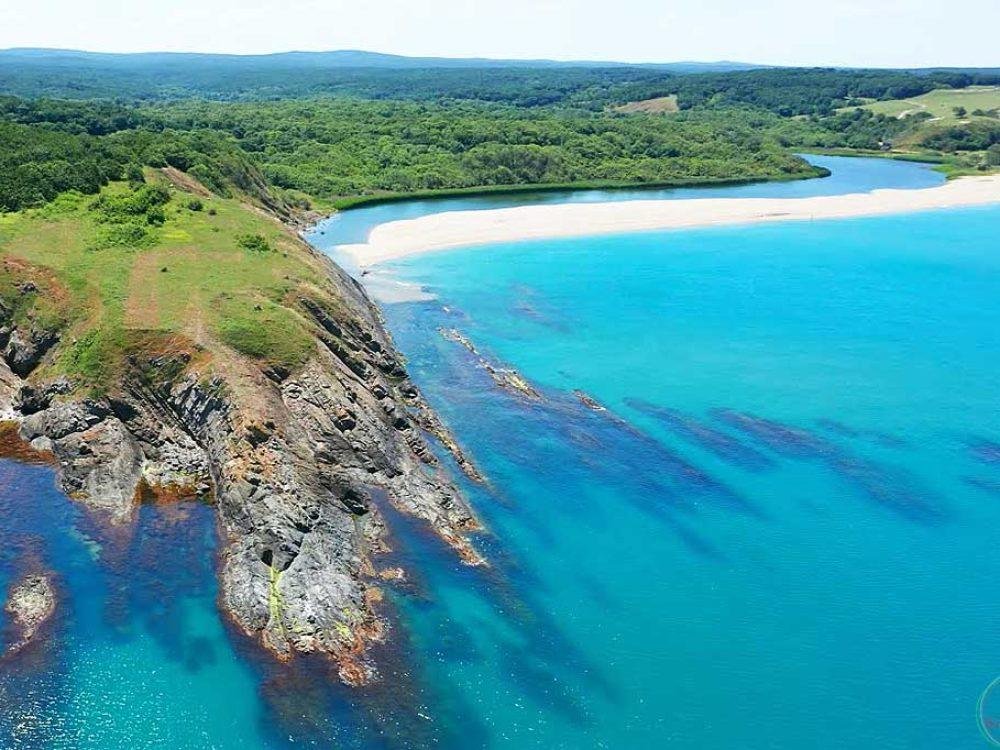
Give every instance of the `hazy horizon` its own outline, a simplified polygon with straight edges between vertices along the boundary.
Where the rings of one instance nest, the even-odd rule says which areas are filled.
[[[158,49],[113,51],[83,48],[63,47],[11,46],[0,48],[0,53],[29,52],[119,56],[158,55],[174,55],[213,56],[237,58],[275,57],[285,55],[354,53],[417,60],[471,61],[476,60],[497,62],[575,64],[655,66],[660,65],[734,65],[764,68],[798,67],[804,68],[885,69],[1000,69],[1000,61],[994,64],[941,64],[930,62],[918,65],[882,65],[844,64],[817,62],[811,63],[778,63],[767,61],[732,58],[697,59],[693,58],[670,58],[638,61],[602,58],[574,58],[465,55],[413,55],[382,50],[353,48],[303,49],[291,48],[260,52],[225,52],[203,49],[181,50]]]
[[[916,0],[889,0],[876,4],[860,0],[774,0],[765,12],[737,0],[716,0],[696,4],[674,0],[620,0],[614,13],[595,1],[509,0],[503,3],[465,0],[436,0],[416,6],[403,0],[388,0],[368,7],[340,0],[174,0],[169,15],[118,0],[98,0],[85,6],[65,0],[41,0],[0,8],[0,48],[41,48],[116,53],[169,52],[242,55],[359,50],[418,57],[647,63],[736,61],[761,65],[917,68],[922,67],[1000,67],[993,31],[1000,22],[1000,5],[993,0],[967,0],[961,11]]]

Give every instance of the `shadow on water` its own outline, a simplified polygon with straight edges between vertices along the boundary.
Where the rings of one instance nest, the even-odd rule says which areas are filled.
[[[625,403],[628,407],[653,418],[683,440],[706,450],[727,462],[745,470],[756,472],[771,468],[776,464],[768,456],[725,433],[701,422],[677,410],[659,406],[637,398],[626,398]]]
[[[995,465],[1000,466],[1000,443],[991,440],[983,437],[973,436],[966,441],[970,455],[976,460],[987,465]]]
[[[800,428],[750,414],[729,409],[715,409],[712,415],[719,421],[757,440],[760,444],[781,455],[794,459],[815,461],[823,464],[851,485],[863,496],[876,505],[887,509],[913,522],[929,525],[941,524],[948,517],[942,502],[934,493],[919,485],[916,479],[903,469],[878,463],[856,455],[824,437]]]
[[[142,629],[157,641],[171,660],[184,665],[191,671],[198,671],[216,658],[212,645],[192,636],[186,626],[183,604],[187,598],[211,598],[214,594],[215,558],[217,547],[214,508],[194,500],[173,503],[140,505],[134,522],[116,529],[94,524],[88,534],[101,544],[100,563],[108,574],[108,591],[104,603],[104,615],[109,631],[126,640],[132,637],[136,629]]]
[[[901,438],[879,430],[861,429],[847,425],[840,421],[828,418],[816,419],[816,425],[831,434],[842,438],[866,440],[885,447],[894,448],[903,448],[908,444]]]

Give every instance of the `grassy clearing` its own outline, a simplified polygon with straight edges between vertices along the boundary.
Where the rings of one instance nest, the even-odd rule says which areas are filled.
[[[626,114],[640,113],[653,114],[667,114],[679,112],[678,100],[676,95],[668,95],[670,96],[658,97],[639,101],[631,102],[615,107],[613,111]]]
[[[306,288],[311,296],[331,294],[320,260],[280,223],[236,200],[199,195],[201,210],[191,209],[193,194],[171,187],[169,200],[162,206],[162,222],[148,225],[148,237],[132,245],[109,245],[98,242],[107,224],[97,203],[125,201],[134,189],[125,183],[112,183],[98,199],[68,193],[46,207],[0,216],[0,301],[17,315],[30,315],[66,332],[53,362],[46,366],[46,375],[67,374],[100,389],[112,383],[130,352],[183,348],[188,351],[220,349],[219,344],[247,357],[292,368],[305,362],[314,346],[311,325],[295,308],[296,292]],[[28,277],[38,285],[40,292],[24,294],[16,286]],[[246,237],[260,238],[248,247]]]
[[[914,98],[874,102],[866,104],[863,108],[878,114],[882,114],[894,117],[902,117],[913,114],[924,113],[930,114],[938,123],[953,124],[972,118],[972,112],[977,110],[988,111],[1000,108],[1000,87],[981,87],[974,86],[966,89],[937,89]],[[954,110],[959,107],[965,108],[967,115],[963,118],[956,116]]]
[[[302,319],[287,307],[256,296],[246,295],[232,296],[223,293],[217,301],[215,312],[214,329],[221,341],[232,349],[246,356],[270,364],[293,368],[305,363],[315,348],[315,342]]]

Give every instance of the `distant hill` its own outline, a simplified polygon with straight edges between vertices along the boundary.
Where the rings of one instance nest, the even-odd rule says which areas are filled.
[[[323,69],[352,68],[384,68],[403,69],[426,68],[598,68],[621,67],[684,73],[705,72],[720,72],[768,67],[750,63],[726,61],[707,62],[687,61],[660,63],[630,63],[614,61],[560,61],[544,59],[516,59],[413,57],[360,50],[344,50],[313,52],[296,51],[258,55],[230,55],[226,54],[153,52],[149,53],[102,53],[73,50],[34,48],[0,49],[0,63],[58,67],[81,65],[122,69],[140,69],[153,67],[224,66],[233,69],[247,69],[264,67]]]
[[[220,100],[255,100],[317,96],[344,96],[371,99],[452,100],[457,99],[501,102],[522,106],[537,106],[564,102],[580,92],[600,92],[616,86],[667,78],[676,75],[754,69],[751,64],[723,62],[704,63],[690,62],[639,65],[611,62],[467,59],[411,57],[352,50],[325,52],[292,52],[264,55],[235,55],[180,53],[115,54],[43,49],[0,49],[0,93],[30,98],[39,97],[85,99],[166,100],[196,97]]]
[[[324,96],[384,100],[493,102],[523,107],[557,105],[596,110],[627,103],[675,96],[680,109],[721,104],[759,106],[784,114],[827,113],[858,98],[891,99],[916,96],[939,86],[961,87],[975,83],[994,85],[998,82],[984,70],[930,69],[915,71],[818,68],[785,68],[726,61],[645,64],[599,61],[514,60],[475,58],[410,57],[357,50],[241,55],[186,53],[151,53],[119,54],[51,49],[0,49],[0,93],[25,98],[110,99],[128,102],[188,99],[235,100],[269,100]]]

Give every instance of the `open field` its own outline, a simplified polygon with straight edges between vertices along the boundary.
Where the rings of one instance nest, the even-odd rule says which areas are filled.
[[[614,108],[614,111],[622,113],[636,113],[659,114],[675,113],[679,111],[678,101],[676,95],[668,95],[670,96],[658,97],[640,101],[631,102]]]
[[[959,121],[953,110],[957,107],[964,107],[970,115],[975,110],[990,110],[1000,108],[1000,86],[974,86],[966,89],[937,89],[914,98],[872,102],[862,107],[878,114],[900,117],[925,112],[942,121]]]

